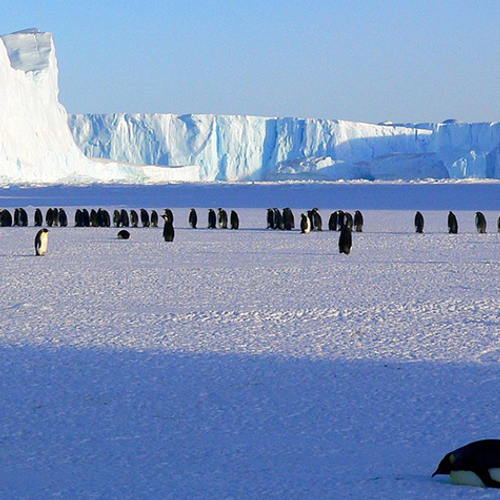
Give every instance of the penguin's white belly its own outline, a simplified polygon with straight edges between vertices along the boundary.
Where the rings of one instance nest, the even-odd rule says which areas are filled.
[[[450,471],[450,478],[452,483],[458,485],[464,485],[485,487],[485,486],[481,479],[474,472],[470,471]],[[500,468],[493,468],[488,471],[490,475],[491,479],[500,482]]]
[[[48,247],[48,237],[47,233],[44,233],[41,235],[40,242],[38,249],[38,254],[42,256],[45,255],[46,252]]]

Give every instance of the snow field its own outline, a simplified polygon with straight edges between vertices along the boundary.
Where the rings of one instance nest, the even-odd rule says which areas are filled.
[[[174,209],[176,238],[173,244],[163,242],[160,229],[131,228],[131,241],[116,240],[117,228],[50,228],[48,255],[35,258],[33,244],[36,228],[0,228],[0,253],[4,265],[0,280],[1,432],[3,463],[0,491],[5,498],[367,498],[495,498],[496,491],[450,486],[446,477],[429,478],[441,458],[448,451],[478,438],[498,437],[499,331],[499,265],[500,235],[495,232],[497,212],[487,212],[488,234],[475,233],[473,211],[457,211],[460,234],[447,235],[446,212],[423,211],[426,222],[424,235],[413,233],[413,211],[363,210],[366,232],[354,235],[351,256],[337,254],[338,232],[301,233],[265,230],[266,209],[240,209],[241,230],[187,229],[188,208]],[[206,209],[198,209],[200,228],[206,225]],[[330,211],[322,209],[323,222],[326,226]],[[293,209],[297,225],[301,211]]]

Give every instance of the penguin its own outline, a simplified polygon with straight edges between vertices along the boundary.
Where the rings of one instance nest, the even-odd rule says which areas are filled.
[[[119,227],[121,226],[121,212],[115,209],[113,213],[113,222],[114,226],[118,228]]]
[[[46,225],[51,228],[54,224],[54,216],[52,208],[49,208],[46,213],[46,218],[45,216],[46,221]]]
[[[415,231],[418,233],[423,233],[424,225],[424,218],[422,214],[418,211],[417,211],[415,215],[414,221]]]
[[[318,231],[322,231],[322,219],[319,213],[317,208],[313,208],[311,211],[313,226],[313,230]]]
[[[344,225],[340,231],[339,240],[339,253],[344,253],[347,255],[349,254],[352,247],[352,229],[348,225]]]
[[[283,209],[283,223],[284,229],[289,231],[295,228],[294,218],[292,210],[288,207],[287,207]]]
[[[48,233],[49,231],[45,228],[43,228],[38,231],[35,238],[35,251],[37,256],[44,256],[47,250],[48,246]]]
[[[163,230],[163,236],[165,241],[168,242],[173,242],[175,234],[173,223],[169,219],[168,215],[163,215],[162,217],[164,218],[165,224]]]
[[[485,217],[483,213],[481,212],[476,212],[475,219],[475,223],[478,233],[486,233],[486,229],[487,225]]]
[[[218,220],[219,228],[223,229],[227,229],[228,227],[228,220],[227,213],[223,208],[219,208],[218,211]]]
[[[130,221],[128,213],[125,209],[121,209],[120,212],[121,227],[129,227],[130,225]]]
[[[141,222],[143,227],[150,227],[150,220],[148,212],[145,209],[141,208],[140,211]]]
[[[21,215],[19,207],[14,210],[13,225],[16,226],[21,226]]]
[[[126,240],[130,238],[130,233],[126,230],[120,230],[117,235],[118,239]]]
[[[130,223],[131,227],[136,228],[138,227],[139,221],[139,217],[136,211],[134,210],[130,210]]]
[[[95,209],[91,209],[90,216],[90,223],[91,227],[99,227],[97,211]]]
[[[342,210],[338,210],[337,213],[337,230],[341,230],[344,225],[345,222],[344,213]]]
[[[282,215],[279,209],[274,207],[273,211],[274,215],[274,229],[277,229],[284,230],[283,220]]]
[[[237,214],[234,210],[231,210],[230,215],[230,225],[232,230],[238,230],[239,228],[239,218]]]
[[[38,208],[37,208],[34,213],[34,223],[35,227],[39,227],[43,225],[43,215],[40,209]]]
[[[90,227],[91,223],[90,222],[90,215],[87,209],[84,208],[82,211],[82,215],[83,227]]]
[[[497,220],[497,229],[499,233],[500,231],[500,215]]]
[[[59,212],[57,208],[53,208],[52,211],[53,222],[53,226],[57,227],[58,225],[59,227],[59,220],[58,216]]]
[[[336,212],[332,212],[331,217],[330,215],[328,226],[330,231],[336,231],[337,229],[337,212],[335,211]]]
[[[64,209],[62,208],[60,208],[58,212],[58,216],[59,224],[61,227],[67,227],[68,223],[68,218],[66,213]]]
[[[358,210],[355,211],[354,220],[354,227],[356,232],[362,232],[363,230],[364,221],[362,213]]]
[[[216,215],[214,210],[213,209],[209,209],[208,216],[208,228],[213,229],[217,228],[216,227]]]
[[[104,209],[99,208],[97,212],[98,216],[98,221],[99,227],[110,227],[111,225],[111,219],[108,211]]]
[[[22,227],[27,227],[28,225],[28,215],[25,209],[24,208],[20,208],[21,216],[21,223]]]
[[[151,223],[151,227],[157,228],[158,226],[158,222],[159,218],[158,217],[158,212],[157,214],[156,210],[152,210],[150,219]]]
[[[448,218],[448,229],[450,234],[457,234],[458,232],[458,224],[457,219],[455,215],[452,211],[449,211]]]
[[[195,229],[197,225],[197,214],[195,209],[193,208],[191,208],[188,221],[191,228]]]
[[[268,210],[267,208],[267,229],[275,229],[274,222],[274,213],[273,209],[269,208]]]
[[[450,475],[451,483],[459,485],[465,485],[498,488],[500,488],[500,440],[491,439],[487,439],[473,442],[446,454],[439,464],[432,477],[439,474]]]
[[[1,227],[11,227],[12,225],[12,214],[6,209],[2,209],[0,212],[0,223]]]
[[[301,229],[301,233],[306,234],[310,233],[311,229],[311,221],[307,214],[303,213],[301,213],[301,220],[300,225]]]
[[[350,212],[344,212],[344,224],[352,230],[353,224],[353,218]]]
[[[83,227],[83,214],[82,210],[78,209],[77,209],[75,213],[74,220],[75,218],[75,227]]]
[[[172,210],[168,208],[167,208],[165,209],[164,210],[164,215],[166,215],[167,216],[169,221],[173,224],[174,222],[174,216]]]

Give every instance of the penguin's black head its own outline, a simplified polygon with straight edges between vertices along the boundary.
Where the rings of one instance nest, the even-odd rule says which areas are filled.
[[[432,475],[433,478],[436,475],[441,474],[448,475],[453,469],[453,465],[455,461],[455,457],[452,453],[448,453],[441,461],[438,466],[436,470]]]

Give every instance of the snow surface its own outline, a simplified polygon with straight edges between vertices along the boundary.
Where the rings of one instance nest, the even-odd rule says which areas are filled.
[[[351,256],[337,254],[338,232],[304,234],[263,229],[272,186],[181,186],[146,188],[3,189],[0,206],[27,206],[31,224],[34,205],[66,206],[71,218],[76,208],[108,200],[107,207],[175,207],[176,238],[173,244],[163,242],[160,229],[131,229],[131,241],[116,240],[117,229],[50,228],[48,255],[35,258],[33,244],[36,228],[0,228],[0,251],[4,265],[0,281],[1,396],[0,417],[2,463],[0,493],[3,498],[184,498],[293,499],[344,498],[497,498],[498,491],[450,485],[447,477],[430,478],[443,454],[478,438],[498,438],[500,404],[496,395],[499,385],[500,235],[496,231],[497,210],[486,211],[498,197],[499,184],[429,186],[372,184],[344,187],[306,184],[280,186],[275,199],[294,208],[296,221],[315,193],[324,202],[330,187],[331,201],[320,210],[325,223],[332,209],[354,209],[364,199],[365,232],[354,235]],[[231,208],[239,208],[241,230],[188,230],[187,217],[191,203],[199,209],[200,226],[206,226],[206,210],[230,199],[229,191],[235,195]],[[392,206],[419,195],[426,223],[424,235],[413,233],[413,210],[379,210],[388,206],[380,190],[393,188]],[[457,214],[460,234],[446,233],[446,212],[440,204],[449,196],[461,209]],[[489,233],[479,235],[474,228],[474,211],[485,210]]]

